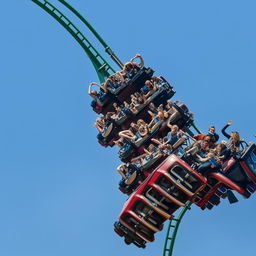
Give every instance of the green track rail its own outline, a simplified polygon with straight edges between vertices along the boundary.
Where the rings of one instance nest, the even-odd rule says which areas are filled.
[[[85,18],[75,9],[68,3],[64,0],[57,0],[60,2],[65,6],[76,16],[83,22],[86,26],[94,35],[102,45],[105,49],[105,50],[110,56],[115,63],[122,69],[124,65],[123,64],[121,61],[115,54],[109,46],[97,32]]]
[[[198,128],[194,122],[193,122],[191,126],[192,126],[197,133],[200,134],[202,133]]]
[[[167,233],[164,246],[163,256],[172,256],[173,251],[176,238],[179,226],[185,214],[192,204],[191,202],[181,210],[180,213],[177,218],[173,218],[173,219],[169,221],[168,230],[167,228]]]
[[[62,25],[75,39],[80,45],[84,50],[91,61],[96,71],[100,81],[102,83],[113,73],[115,73],[115,71],[101,55],[89,41],[75,25],[61,12],[53,5],[49,2],[45,0],[31,0],[43,9]]]

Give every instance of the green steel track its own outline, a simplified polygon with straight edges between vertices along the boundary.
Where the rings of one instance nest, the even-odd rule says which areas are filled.
[[[53,5],[49,2],[45,0],[31,0],[43,9],[62,25],[75,39],[80,45],[84,50],[91,61],[95,69],[101,83],[102,83],[113,73],[115,73],[115,70],[108,63],[100,54],[96,49],[82,33],[68,18]]]
[[[105,51],[109,54],[112,59],[121,69],[123,68],[123,64],[120,60],[111,49],[103,39],[91,25],[81,14],[68,3],[64,0],[57,0],[60,2],[70,10],[76,16],[85,24],[98,40],[102,45],[105,49]]]
[[[84,50],[91,61],[94,67],[99,79],[101,83],[105,81],[112,73],[115,73],[115,71],[110,65],[100,54],[96,49],[82,33],[69,19],[52,4],[48,1],[44,0],[30,0],[39,6],[49,14],[63,26],[73,37],[80,45]],[[173,218],[169,223],[164,248],[163,256],[172,256],[175,242],[179,226],[183,217],[188,209],[190,209],[191,203],[189,203],[186,207],[182,208],[178,216]],[[117,65],[121,68],[123,67],[123,64],[97,32],[83,16],[69,4],[64,0],[57,0],[61,3],[73,13],[77,17],[83,22],[86,27],[90,30],[105,49],[106,52]],[[201,133],[194,123],[192,123],[192,127],[194,128],[197,133]],[[190,135],[194,134],[190,131],[188,131]]]
[[[173,255],[173,251],[176,238],[179,226],[181,222],[183,217],[192,204],[191,201],[187,206],[183,207],[179,214],[177,218],[174,217],[173,219],[169,221],[168,230],[167,228],[167,233],[164,246],[163,256],[171,256]]]

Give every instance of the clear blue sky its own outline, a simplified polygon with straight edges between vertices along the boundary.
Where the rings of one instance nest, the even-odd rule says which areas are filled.
[[[31,1],[2,1],[0,18],[1,26],[1,76],[0,111],[1,119],[0,132],[1,136],[0,151],[0,255],[9,256],[98,256],[102,255],[113,256],[154,256],[162,254],[165,231],[156,235],[156,241],[143,250],[133,246],[126,246],[114,232],[112,228],[126,198],[117,189],[120,178],[115,169],[119,162],[116,149],[105,149],[98,145],[95,137],[97,133],[92,124],[97,116],[90,109],[90,99],[87,94],[87,84],[98,79],[91,64],[80,46],[56,21]],[[115,51],[118,56],[125,62],[138,53],[142,54],[146,64],[168,79],[178,91],[174,98],[185,101],[195,116],[196,122],[203,132],[213,123],[219,131],[228,120],[233,120],[232,130],[238,130],[246,140],[252,140],[255,133],[256,119],[254,103],[256,88],[255,66],[256,62],[255,1],[220,0],[210,1],[197,0],[147,1],[78,1],[68,1],[85,16]],[[240,197],[240,202],[234,206],[224,202],[212,211],[202,211],[194,206],[186,216],[180,228],[175,249],[175,256],[199,255],[251,255],[255,250],[255,197],[245,200]],[[88,34],[86,29],[82,29],[83,33]],[[83,27],[79,21],[78,27]]]

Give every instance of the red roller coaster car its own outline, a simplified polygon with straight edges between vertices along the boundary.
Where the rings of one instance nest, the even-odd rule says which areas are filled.
[[[124,236],[127,243],[133,243],[139,247],[145,247],[145,243],[154,241],[154,233],[161,231],[165,220],[172,218],[172,214],[181,206],[185,206],[188,201],[192,200],[193,196],[206,185],[206,179],[195,171],[185,162],[175,155],[173,154],[166,159],[138,188],[130,197],[125,204],[123,209],[119,217],[119,222],[115,222],[115,230],[120,236]]]
[[[246,198],[249,198],[251,194],[255,192],[256,188],[255,184],[256,180],[256,144],[250,143],[243,151],[240,157],[236,158],[232,158],[217,172],[212,172],[205,178],[195,171],[189,165],[174,154],[170,156],[161,164],[147,178],[127,200],[119,217],[119,221],[114,224],[115,230],[120,236],[124,237],[127,244],[134,243],[136,246],[144,248],[146,243],[154,241],[154,234],[162,230],[165,220],[173,218],[172,214],[181,206],[184,206],[190,200],[203,209],[206,208],[210,209],[215,205],[220,204],[220,198],[225,198],[228,191],[233,190],[237,192]]]
[[[244,198],[248,198],[255,192],[256,174],[256,146],[254,143],[250,143],[250,144],[246,146],[242,153],[240,157],[236,158],[231,158],[223,165],[222,169],[218,172],[214,172],[210,173],[207,177],[207,186],[202,190],[198,193],[194,199],[194,203],[199,206],[203,209],[207,208],[210,209],[215,205],[219,204],[221,198],[225,198],[228,190],[233,190],[241,194]]]

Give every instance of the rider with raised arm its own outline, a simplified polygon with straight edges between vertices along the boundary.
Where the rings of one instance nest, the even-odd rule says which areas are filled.
[[[131,78],[138,70],[144,66],[144,61],[140,54],[136,54],[130,61],[125,64],[123,68],[119,73],[124,79],[127,78]],[[140,59],[140,63],[135,63],[134,60],[136,59],[138,58]]]
[[[95,100],[96,100],[98,99],[98,95],[97,91],[93,90],[92,91],[92,86],[95,85],[99,87],[100,89],[104,90],[104,87],[101,85],[95,82],[94,82],[90,83],[90,84],[88,88],[88,94]]]
[[[243,141],[240,138],[240,134],[236,131],[231,132],[231,134],[228,134],[226,131],[227,128],[232,125],[232,121],[230,121],[223,127],[222,131],[221,129],[223,135],[227,138],[228,138],[228,140],[225,145],[226,145],[227,148],[232,150],[234,152],[238,152],[240,144]]]
[[[142,68],[144,65],[144,61],[141,55],[140,54],[136,54],[132,59],[131,57],[130,63],[132,63],[136,65],[137,67]],[[138,63],[134,63],[135,58],[136,59],[139,58],[140,59],[140,63],[136,64]]]

